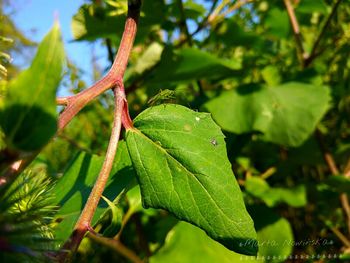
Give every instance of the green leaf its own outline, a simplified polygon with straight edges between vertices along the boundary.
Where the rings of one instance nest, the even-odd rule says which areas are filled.
[[[126,195],[128,200],[129,207],[130,213],[135,213],[143,210],[142,209],[141,198],[140,187],[137,185],[132,189],[128,191]]]
[[[78,41],[83,40],[93,41],[100,38],[105,38],[107,37],[112,39],[121,38],[124,28],[124,24],[126,19],[126,15],[119,15],[115,16],[112,14],[121,13],[116,9],[110,9],[88,4],[84,4],[79,9],[77,13],[72,17],[71,27],[73,38]],[[138,26],[137,41],[149,35],[152,30],[163,21],[165,7],[163,1],[150,2],[144,1],[141,11],[142,21]]]
[[[283,9],[284,10],[277,9],[279,8],[272,8],[272,9],[268,11],[268,14],[265,21],[265,24],[267,28],[267,32],[271,35],[278,38],[286,38],[288,35],[290,31],[290,23],[289,21],[287,12]]]
[[[133,66],[133,71],[138,74],[141,74],[155,65],[160,60],[162,51],[163,51],[163,46],[156,42],[155,42],[148,46],[148,47],[145,51],[138,59],[136,62],[134,68]]]
[[[104,200],[108,205],[110,209],[110,223],[107,228],[103,231],[103,236],[108,237],[113,237],[118,233],[121,228],[122,224],[122,216],[123,214],[121,208],[120,208],[114,203],[107,198],[103,196],[102,197]]]
[[[77,13],[73,16],[71,26],[73,37],[76,40],[94,40],[97,38],[109,37],[109,36],[117,34],[121,34],[124,23],[125,17],[123,16],[108,16],[102,8],[98,8],[94,9],[92,5],[85,4],[80,7]]]
[[[331,176],[329,177],[325,180],[322,182],[324,183],[328,186],[332,188],[338,192],[343,193],[350,193],[350,179],[342,175],[338,175],[336,176]]]
[[[301,145],[313,132],[317,124],[326,112],[329,106],[330,97],[328,88],[321,86],[315,86],[296,82],[292,82],[271,88],[253,85],[239,87],[238,89],[226,92],[206,103],[204,107],[210,111],[213,115],[214,120],[224,129],[231,132],[239,134],[256,131],[263,132],[262,139],[268,141],[287,146],[291,146],[295,147]]]
[[[104,157],[102,157],[81,152],[74,159],[66,170],[63,176],[58,182],[54,190],[57,193],[56,198],[56,203],[60,205],[60,209],[57,215],[57,220],[59,223],[56,229],[55,236],[58,241],[64,241],[69,237],[78,218],[89,195],[98,175],[104,159]],[[127,150],[126,145],[124,141],[120,141],[113,168],[105,190],[103,194],[108,199],[113,200],[125,188],[133,181],[134,177],[131,162]],[[105,202],[101,202],[94,216],[93,223],[94,224],[104,210],[108,208],[108,206]]]
[[[152,83],[169,82],[179,82],[190,81],[198,79],[216,79],[228,77],[232,77],[234,73],[237,74],[237,70],[241,68],[241,65],[239,61],[219,58],[214,55],[195,48],[184,48],[180,50],[172,50],[172,48],[168,47],[163,52],[160,63],[154,71],[154,75],[150,79]]]
[[[206,12],[206,8],[202,5],[195,2],[191,0],[184,2],[184,13],[186,18],[189,19],[197,19],[198,17],[203,16]]]
[[[246,191],[252,195],[261,199],[265,202],[267,206],[272,207],[282,202],[286,203],[293,207],[301,207],[307,204],[306,194],[306,190],[304,185],[300,185],[295,187],[289,188],[274,188],[270,187],[266,181],[259,177],[248,177],[245,184]]]
[[[300,2],[297,8],[296,7],[297,12],[306,13],[311,13],[318,12],[322,14],[326,14],[327,12],[327,6],[324,0],[302,0],[304,1],[300,1]]]
[[[36,55],[30,67],[26,70],[20,73],[19,76],[8,84],[7,94],[4,107],[0,114],[0,124],[5,135],[5,139],[9,147],[27,151],[33,151],[42,148],[56,132],[56,120],[57,114],[55,98],[57,89],[63,74],[63,66],[65,62],[65,57],[63,44],[61,40],[59,25],[56,23],[52,29],[40,44]]]
[[[245,208],[240,189],[231,170],[231,166],[227,158],[226,148],[223,134],[218,126],[214,123],[209,114],[192,111],[182,106],[168,104],[149,108],[138,116],[134,122],[135,129],[129,129],[126,134],[126,140],[130,155],[140,184],[143,204],[145,208],[149,207],[166,209],[182,220],[187,221],[205,230],[209,236],[218,241],[230,249],[246,254],[256,254],[258,248],[249,246],[242,248],[238,244],[246,240],[254,240],[256,236],[252,221]]]
[[[214,42],[222,42],[228,46],[243,46],[247,48],[255,47],[256,48],[261,45],[262,40],[263,40],[261,36],[251,31],[246,28],[242,28],[242,26],[236,22],[235,16],[229,19],[225,19],[222,23],[218,28],[218,30],[212,31],[210,36]]]
[[[253,244],[259,244],[259,248],[258,259],[252,256],[246,256],[230,251],[216,242],[212,240],[202,231],[184,222],[178,223],[168,234],[164,245],[155,255],[150,258],[150,263],[166,262],[175,263],[188,263],[197,262],[206,263],[219,262],[223,263],[242,262],[254,263],[259,262],[284,262],[284,258],[288,257],[292,251],[293,237],[290,225],[287,220],[279,217],[269,210],[265,208],[252,211],[256,218],[259,222],[258,241]],[[262,218],[265,222],[261,222],[258,218]],[[248,243],[242,243],[243,247]],[[272,260],[273,256],[277,259]]]
[[[272,65],[268,65],[270,66],[267,66],[261,71],[263,79],[264,79],[266,83],[270,86],[275,86],[280,84],[281,82],[281,77],[279,71],[277,67]]]

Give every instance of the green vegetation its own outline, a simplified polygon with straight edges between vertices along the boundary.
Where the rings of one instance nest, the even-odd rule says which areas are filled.
[[[350,257],[350,123],[350,6],[348,1],[335,0],[269,1],[245,0],[204,0],[140,1],[96,0],[85,3],[72,18],[72,32],[75,41],[104,41],[112,65],[103,78],[87,89],[83,83],[79,69],[66,58],[57,22],[40,44],[29,68],[20,72],[11,65],[11,56],[21,56],[18,51],[34,44],[22,35],[8,15],[1,14],[0,33],[0,262],[54,261],[63,262],[182,262],[347,262]],[[63,84],[70,87],[71,96],[56,98],[56,92]]]

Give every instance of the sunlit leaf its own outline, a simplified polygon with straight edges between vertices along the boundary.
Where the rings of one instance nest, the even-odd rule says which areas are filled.
[[[6,141],[10,147],[26,151],[38,150],[46,144],[56,131],[56,120],[57,114],[55,98],[57,89],[63,74],[63,68],[65,60],[64,48],[62,43],[59,25],[55,24],[53,28],[40,44],[36,55],[30,67],[26,70],[20,73],[20,75],[8,84],[7,93],[4,108],[0,113],[0,125],[4,132]]]
[[[248,246],[241,248],[238,243],[248,240],[254,240],[256,236],[252,222],[245,208],[240,189],[232,172],[227,156],[224,137],[219,127],[214,123],[209,114],[192,111],[182,106],[168,104],[149,108],[138,116],[134,121],[135,128],[127,130],[126,139],[131,158],[140,184],[143,203],[144,207],[149,207],[166,209],[182,220],[187,221],[205,230],[209,236],[223,244],[230,249],[247,254],[256,254],[257,248]]]

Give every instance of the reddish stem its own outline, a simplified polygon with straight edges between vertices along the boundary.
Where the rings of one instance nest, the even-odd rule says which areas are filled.
[[[75,227],[70,239],[63,245],[63,250],[75,252],[87,232],[92,231],[91,224],[92,219],[104,190],[111,170],[117,149],[122,123],[128,129],[132,127],[132,123],[128,111],[123,82],[123,77],[131,50],[133,46],[137,28],[137,23],[140,10],[141,0],[129,0],[129,10],[121,42],[117,55],[113,64],[107,75],[91,87],[71,97],[61,98],[56,99],[59,104],[66,104],[67,106],[60,116],[58,121],[59,131],[63,129],[78,112],[89,102],[108,89],[113,88],[115,99],[115,106],[113,126],[109,143],[104,162],[98,177]],[[69,255],[64,251],[59,256],[58,260],[64,262]]]
[[[69,241],[64,245],[64,249],[69,250],[74,253],[77,249],[81,241],[85,235],[88,230],[89,232],[92,219],[104,190],[111,170],[117,149],[121,129],[122,121],[122,117],[123,109],[125,105],[125,94],[122,88],[116,87],[114,90],[115,100],[115,104],[114,119],[112,131],[108,147],[102,168],[81,214],[74,228],[74,231]],[[63,254],[60,260],[64,261],[66,254]]]
[[[116,57],[112,66],[108,73],[103,78],[87,89],[86,89],[72,97],[61,98],[57,98],[57,103],[67,105],[66,109],[61,114],[58,121],[58,128],[60,132],[72,119],[85,105],[104,92],[113,87],[117,83],[121,83],[126,69],[129,57],[134,41],[136,35],[138,18],[139,16],[139,6],[129,6],[129,10],[122,38]]]

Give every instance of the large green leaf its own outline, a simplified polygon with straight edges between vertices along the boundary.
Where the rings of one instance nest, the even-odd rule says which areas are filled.
[[[251,256],[244,256],[228,250],[216,242],[207,237],[203,231],[188,224],[183,222],[178,223],[168,234],[165,244],[155,255],[150,258],[151,263],[165,262],[174,263],[188,263],[197,262],[206,263],[219,262],[224,263],[241,262],[247,262],[251,263],[260,262],[283,262],[290,254],[292,250],[293,238],[291,228],[287,220],[281,218],[274,214],[268,209],[262,209],[258,208],[254,213],[256,216],[256,220],[263,219],[258,224],[260,228],[257,233],[258,239],[255,245],[259,244],[259,249],[258,258]],[[242,246],[246,245],[244,242]]]
[[[5,136],[7,143],[11,147],[26,151],[38,150],[46,144],[56,131],[56,118],[57,114],[55,101],[56,91],[62,77],[62,73],[65,57],[64,50],[60,35],[59,25],[55,24],[53,28],[40,44],[36,55],[30,67],[9,83],[4,107],[0,113],[0,124]]]
[[[251,218],[245,208],[240,189],[232,172],[230,162],[228,161],[224,137],[220,129],[213,121],[208,113],[199,113],[178,105],[167,104],[149,108],[138,116],[134,122],[135,128],[127,130],[126,139],[131,158],[141,187],[141,192],[144,206],[149,207],[166,209],[182,220],[187,221],[205,230],[209,236],[223,244],[230,249],[246,254],[256,254],[257,247],[240,247],[239,243],[248,240],[255,240],[256,236]]]
[[[58,225],[55,232],[55,236],[58,241],[65,241],[72,232],[74,226],[85,204],[98,175],[104,159],[104,157],[102,157],[81,152],[74,159],[66,170],[63,176],[58,182],[54,190],[56,194],[56,202],[60,207],[57,216]],[[110,177],[103,195],[110,200],[116,198],[121,191],[131,183],[134,178],[134,174],[126,146],[125,141],[120,141],[119,144],[117,153]],[[104,210],[108,208],[108,204],[102,200],[94,216],[93,222],[94,224]]]
[[[262,137],[264,140],[288,146],[299,146],[312,134],[317,124],[325,113],[329,106],[330,97],[328,88],[321,86],[315,86],[296,82],[292,82],[271,88],[253,85],[247,86],[243,86],[235,90],[229,91],[214,99],[205,104],[205,108],[211,112],[216,122],[224,129],[231,132],[239,134],[256,131],[263,132]]]
[[[154,74],[150,80],[155,83],[164,82],[177,82],[190,81],[200,79],[215,79],[231,77],[239,71],[236,71],[242,67],[239,61],[232,59],[226,59],[220,58],[214,55],[195,48],[184,48],[176,51],[169,47],[163,51],[160,63],[154,72]]]
[[[267,205],[271,207],[283,202],[293,207],[300,207],[305,206],[307,202],[306,195],[306,190],[304,185],[299,185],[295,187],[289,188],[280,188],[276,187],[274,188],[269,186],[267,182],[259,177],[248,177],[245,184],[246,189],[250,194],[263,200]]]

